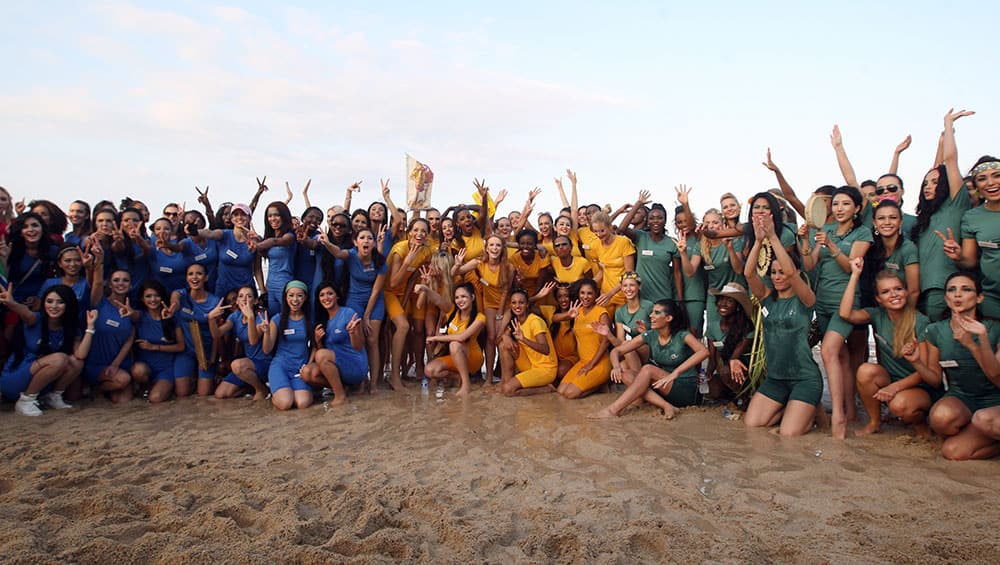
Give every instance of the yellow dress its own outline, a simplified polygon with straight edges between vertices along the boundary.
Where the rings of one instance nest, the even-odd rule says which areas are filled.
[[[468,346],[467,363],[469,372],[473,373],[477,371],[482,367],[484,359],[483,352],[478,341],[478,332],[464,342]],[[461,320],[460,315],[456,315],[448,324],[446,331],[446,335],[453,335],[462,333],[469,327],[469,320]],[[443,357],[439,358],[452,372],[458,372],[451,354]],[[484,325],[486,320],[484,314],[480,312],[476,316],[475,321],[481,321]]]
[[[406,270],[406,275],[401,283],[393,287],[389,287],[387,278],[384,296],[387,317],[391,319],[408,312],[403,302],[410,280],[422,265],[429,261],[433,253],[432,249],[425,244],[418,252],[413,262]],[[404,240],[397,242],[391,249],[386,262],[390,262],[393,255],[398,256],[396,260],[401,264],[409,253],[409,242]],[[423,319],[426,308],[418,312],[415,307],[415,299],[410,304],[409,313],[418,319]]]
[[[528,292],[529,298],[537,293],[539,289],[538,281],[543,270],[550,266],[550,261],[548,257],[543,259],[536,250],[534,261],[529,264],[526,263],[519,252],[510,259],[511,266],[520,273],[522,282],[522,287]]]
[[[587,271],[595,272],[596,270],[593,264],[589,261],[581,257],[573,257],[572,264],[568,267],[564,267],[561,261],[558,257],[554,257],[551,262],[556,279],[559,283],[572,284],[582,279]]]
[[[606,246],[596,239],[596,250],[598,258],[598,262],[604,273],[601,284],[601,293],[603,294],[611,290],[620,283],[621,278],[625,271],[625,258],[630,255],[634,257],[636,251],[634,245],[626,236],[616,236],[611,244]],[[609,305],[618,306],[625,303],[625,296],[619,292],[612,297]]]
[[[526,319],[521,325],[522,332],[526,340],[537,342],[538,335],[545,335],[549,350],[549,354],[543,354],[523,343],[519,343],[519,352],[516,362],[518,373],[515,377],[524,389],[552,384],[557,376],[558,360],[555,347],[547,326],[544,320],[535,314],[529,314]]]
[[[610,358],[607,351],[602,352],[599,360],[591,370],[581,375],[579,371],[594,358],[598,351],[603,337],[591,328],[592,323],[600,321],[602,315],[607,315],[607,309],[596,305],[588,312],[580,311],[580,315],[575,319],[572,331],[576,338],[579,360],[565,375],[562,382],[572,384],[583,392],[590,391],[607,382],[610,378],[611,365]],[[611,320],[609,315],[609,326]]]
[[[499,309],[506,290],[500,287],[500,274],[499,267],[495,272],[485,260],[479,263],[474,271],[478,277],[477,283],[482,290],[482,302],[480,305],[482,309]]]

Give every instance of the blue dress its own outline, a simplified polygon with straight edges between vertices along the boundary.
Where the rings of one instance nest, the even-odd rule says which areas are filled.
[[[41,340],[41,327],[42,316],[38,315],[34,324],[30,325],[23,324],[24,338],[24,354],[20,362],[15,364],[15,354],[9,357],[5,366],[0,374],[0,391],[4,397],[13,400],[17,400],[20,394],[25,391],[30,383],[32,376],[30,370],[32,364],[40,357],[39,353],[43,350]],[[57,351],[63,346],[64,334],[62,329],[49,332],[47,353]]]
[[[218,241],[218,266],[215,290],[219,296],[224,296],[229,292],[244,286],[254,286],[253,275],[254,254],[249,249],[246,242],[240,242],[236,240],[231,229],[223,230],[223,238]]]
[[[174,382],[174,363],[177,353],[136,349],[136,360],[146,363],[151,370],[150,382],[154,383],[161,380],[167,380],[172,383]],[[162,320],[157,320],[151,317],[148,312],[143,311],[137,326],[137,339],[141,339],[155,345],[174,345],[174,335],[167,336],[164,332]]]
[[[111,365],[133,333],[133,323],[130,317],[121,315],[118,308],[111,303],[107,298],[102,298],[99,304],[94,307],[98,313],[98,319],[95,325],[95,332],[93,336],[89,353],[85,361],[83,372],[84,377],[89,384],[94,385],[98,383],[100,375],[104,369]],[[129,370],[131,363],[130,359],[126,356],[118,367],[124,370]]]
[[[356,249],[350,249],[346,261],[350,282],[345,305],[357,312],[362,317],[368,304],[377,276],[387,274],[387,266],[384,262],[380,268],[376,269],[373,262],[366,267],[360,259]],[[383,320],[385,316],[384,296],[380,293],[374,306],[370,318],[374,320]]]
[[[262,347],[263,340],[261,338],[256,345],[249,344],[248,324],[244,323],[242,312],[236,311],[227,318],[233,325],[233,333],[242,345],[245,357],[253,362],[259,379],[266,380],[271,361],[271,356],[264,353]],[[231,372],[223,381],[242,387],[250,386]],[[255,315],[256,323],[262,323],[264,318],[260,315]]]
[[[268,270],[266,283],[267,289],[269,314],[273,319],[281,310],[282,296],[285,285],[294,278],[294,259],[297,245],[293,242],[290,246],[276,246],[267,250],[268,264]],[[307,284],[311,281],[302,281]]]
[[[357,350],[352,346],[347,326],[353,316],[358,314],[349,307],[341,307],[327,323],[325,329],[324,347],[333,351],[336,357],[335,363],[339,370],[342,383],[346,385],[357,385],[364,381],[368,373],[368,361],[365,349]]]
[[[192,299],[185,288],[180,292],[180,309],[174,314],[185,336],[185,351],[175,357],[174,373],[177,378],[198,376],[203,379],[214,379],[215,374],[211,364],[215,360],[209,359],[209,368],[202,371],[198,365],[193,338],[191,322],[196,322],[206,356],[210,356],[213,342],[209,326],[208,314],[219,302],[219,298],[209,293],[203,302],[197,302]]]
[[[277,341],[268,373],[268,384],[272,394],[283,388],[290,388],[295,391],[302,390],[311,390],[310,386],[301,378],[300,369],[309,361],[309,351],[307,331],[307,320],[304,316],[301,320],[289,319],[286,330],[275,337]],[[271,319],[276,328],[280,328],[282,315],[278,314]]]
[[[152,270],[152,276],[157,280],[162,283],[168,292],[185,289],[186,283],[186,270],[189,263],[183,253],[176,253],[168,254],[161,250],[154,247],[152,251],[152,258],[151,262]]]
[[[206,238],[204,246],[197,244],[190,236],[181,241],[184,245],[184,256],[188,265],[195,264],[199,264],[205,267],[208,280],[205,288],[211,293],[215,293],[216,285],[216,274],[219,257],[218,244],[216,240]]]

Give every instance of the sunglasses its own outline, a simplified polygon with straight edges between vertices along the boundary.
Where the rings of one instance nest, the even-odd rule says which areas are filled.
[[[561,247],[568,247],[572,244],[566,242],[562,242],[560,243],[556,243],[555,242],[554,247],[558,248]]]
[[[875,194],[880,196],[886,192],[895,193],[899,191],[900,187],[897,185],[888,185],[884,187],[877,187],[875,190]]]
[[[334,222],[331,227],[345,229],[348,227],[348,224],[339,222]]]

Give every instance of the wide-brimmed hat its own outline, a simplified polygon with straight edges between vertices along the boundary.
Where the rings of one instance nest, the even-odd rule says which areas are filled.
[[[747,292],[743,286],[734,282],[726,284],[723,288],[718,290],[712,289],[708,290],[709,294],[716,296],[725,296],[730,297],[737,301],[743,308],[747,316],[750,317],[753,315],[753,308]]]

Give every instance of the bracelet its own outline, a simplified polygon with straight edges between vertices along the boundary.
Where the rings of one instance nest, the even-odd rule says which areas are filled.
[[[809,248],[800,248],[800,254],[803,255],[809,255],[811,251],[811,249]]]
[[[95,335],[97,330],[89,328],[85,330],[85,331],[86,334]]]
[[[835,258],[841,255],[842,253],[838,248],[836,254],[831,253],[831,258]]]

